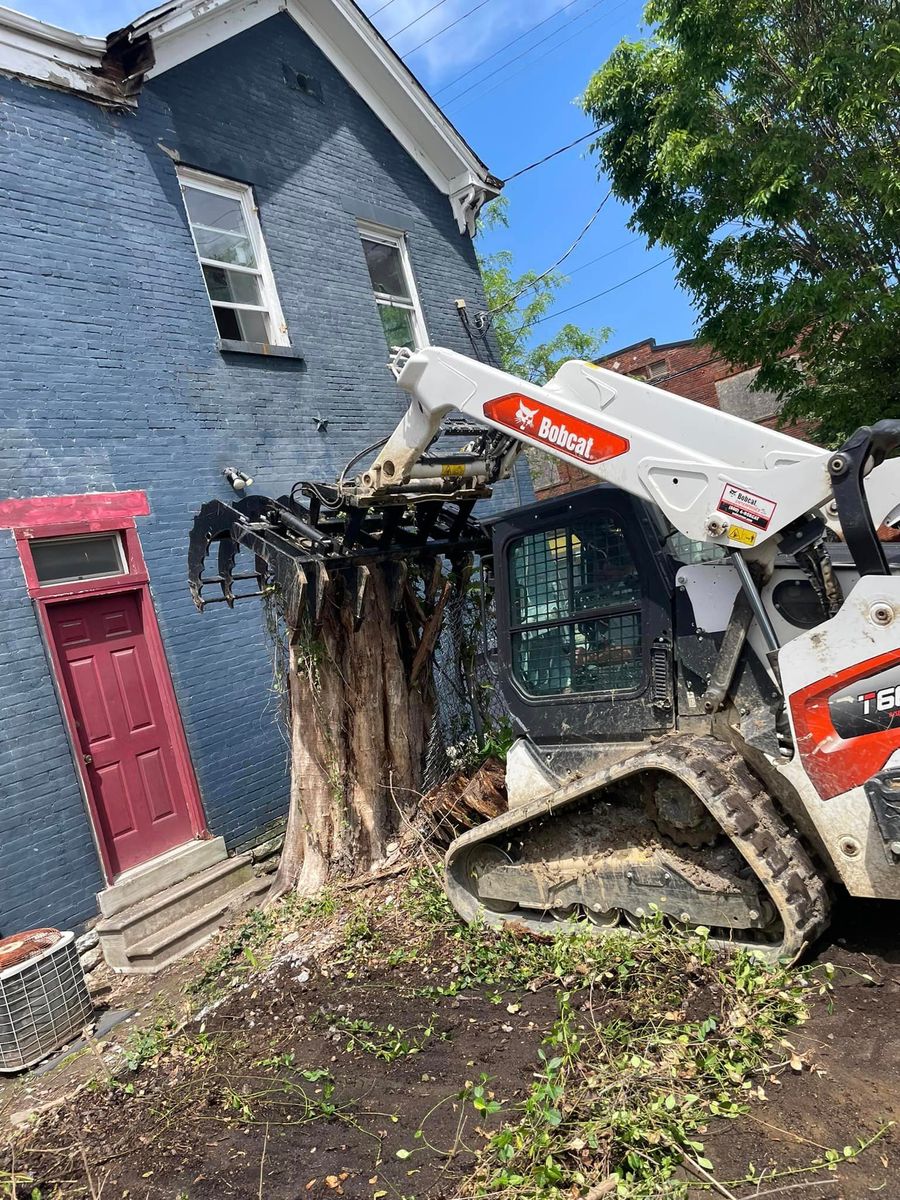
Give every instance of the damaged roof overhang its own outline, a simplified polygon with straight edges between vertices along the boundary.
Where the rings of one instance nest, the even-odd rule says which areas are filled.
[[[0,8],[0,71],[80,93],[99,103],[124,107],[133,106],[144,83],[281,11],[286,12],[309,36],[449,200],[461,232],[474,233],[476,217],[483,203],[499,193],[503,183],[493,176],[412,73],[352,0],[177,0],[154,9],[105,39],[85,38]]]

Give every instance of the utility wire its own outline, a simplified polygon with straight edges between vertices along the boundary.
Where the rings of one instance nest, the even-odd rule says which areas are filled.
[[[581,36],[600,21],[624,7],[628,0],[620,0],[620,3],[610,10],[601,14],[582,28],[548,49],[544,54],[540,65],[544,65],[549,57],[568,43]],[[533,63],[526,61],[519,68],[500,80],[484,91],[479,91],[477,95],[468,100],[462,106],[462,110],[500,88],[523,71],[533,66]],[[444,107],[454,104],[468,92],[480,88],[485,81],[492,76],[488,76],[447,101],[443,102]],[[553,31],[545,38],[531,46],[528,52],[539,47],[550,38],[563,31],[558,29]],[[505,68],[499,67],[498,72]]]
[[[580,308],[621,288],[672,260],[675,255],[670,255],[641,271],[600,292],[561,310],[556,310],[546,315],[519,327],[512,333],[516,334],[551,319],[565,315]]]
[[[613,248],[577,267],[571,269],[566,273],[571,276],[624,249],[632,245],[641,240],[640,236],[637,236]]]
[[[565,6],[541,20],[495,51],[437,90],[434,94],[438,95],[450,89],[499,55],[560,15],[582,0],[570,0]],[[487,79],[492,74],[515,61],[515,58],[502,65],[485,77]],[[596,7],[596,2],[583,11],[587,12],[591,7]],[[596,0],[597,4],[603,0]]]
[[[383,4],[381,8],[376,8],[376,11],[368,13],[368,19],[372,19],[373,17],[377,17],[379,12],[384,12],[385,8],[390,8],[391,4],[396,4],[397,0],[388,0],[388,4]]]
[[[485,6],[491,0],[482,0],[476,5],[418,44],[401,56],[404,61],[419,50],[439,37]]]
[[[603,132],[611,126],[595,128],[571,142],[557,149],[538,160],[516,171],[501,181],[505,185],[536,168],[543,165],[565,152],[571,149],[597,134]]]
[[[479,327],[483,332],[489,324],[488,319],[497,313],[511,307],[523,295],[534,288],[544,279],[559,267],[575,250],[596,221],[612,193],[611,189],[603,199],[580,233],[561,257],[541,274],[521,288],[513,297],[501,304],[479,315]]]
[[[444,5],[448,0],[437,0],[437,2],[414,18],[406,24],[386,37],[386,40],[391,41],[405,32],[414,25]]]

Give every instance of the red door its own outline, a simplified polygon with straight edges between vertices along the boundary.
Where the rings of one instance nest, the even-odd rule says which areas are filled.
[[[87,767],[85,773],[100,837],[114,876],[194,837],[190,812],[180,779],[173,738],[144,631],[139,593],[121,592],[48,606],[48,616],[63,675],[62,681],[74,715],[77,746]]]

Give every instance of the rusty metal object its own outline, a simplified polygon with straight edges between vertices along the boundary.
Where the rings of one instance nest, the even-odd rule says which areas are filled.
[[[63,934],[58,930],[53,928],[39,928],[20,933],[0,940],[0,971],[27,961],[38,956],[58,943]]]

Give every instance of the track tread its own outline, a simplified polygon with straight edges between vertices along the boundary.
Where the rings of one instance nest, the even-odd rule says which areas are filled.
[[[816,867],[798,833],[785,820],[766,790],[732,746],[711,736],[689,738],[677,735],[639,751],[631,758],[574,785],[562,789],[536,806],[532,803],[519,813],[515,809],[459,837],[447,851],[448,895],[464,917],[473,920],[471,896],[461,905],[460,885],[453,875],[453,863],[464,849],[499,832],[530,823],[540,812],[557,812],[591,792],[644,771],[662,771],[672,774],[692,788],[745,860],[777,909],[785,931],[780,943],[754,947],[768,958],[794,958],[828,926],[830,901],[826,880]]]

